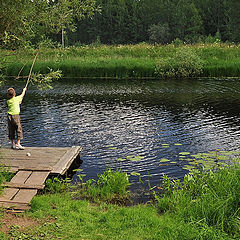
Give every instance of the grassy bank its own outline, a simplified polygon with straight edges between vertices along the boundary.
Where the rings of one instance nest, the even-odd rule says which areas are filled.
[[[156,68],[160,63],[164,63],[162,67],[167,70],[172,67],[171,63],[176,59],[176,52],[182,49],[193,52],[198,56],[201,61],[202,66],[202,70],[198,75],[201,77],[239,77],[240,73],[240,49],[239,45],[218,44],[204,45],[204,44],[180,46],[168,45],[164,46],[158,45],[141,44],[137,45],[111,46],[99,45],[101,46],[93,46],[71,47],[63,49],[41,49],[34,70],[36,72],[46,73],[49,68],[56,70],[61,69],[65,77],[106,78],[160,78],[156,74]],[[27,75],[29,71],[35,52],[34,50],[25,49],[15,52],[1,51],[1,56],[8,55],[7,62],[6,74],[10,76],[16,76],[23,65],[26,65],[21,75]]]
[[[37,226],[24,229],[18,226],[13,226],[7,234],[2,234],[2,239],[95,239],[175,239],[187,240],[192,239],[239,239],[240,235],[240,166],[237,164],[230,167],[223,167],[216,172],[210,171],[205,172],[201,171],[195,171],[190,175],[187,174],[183,182],[172,180],[165,176],[163,183],[163,192],[155,195],[157,201],[149,205],[139,205],[131,207],[126,207],[110,204],[106,204],[105,200],[97,203],[92,203],[86,200],[77,200],[76,193],[81,197],[81,192],[75,191],[74,196],[71,192],[67,192],[39,195],[33,199],[31,211],[25,213],[25,217],[37,220]],[[101,175],[99,184],[93,186],[100,187],[106,191],[106,187],[115,182],[115,177],[105,177],[119,174],[114,175],[112,171],[111,174],[103,175],[104,179],[108,179],[107,184],[103,184]],[[103,199],[100,194],[98,199]]]

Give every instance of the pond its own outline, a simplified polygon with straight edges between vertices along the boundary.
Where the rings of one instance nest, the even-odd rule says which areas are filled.
[[[182,178],[188,170],[182,168],[184,164],[179,153],[186,152],[193,154],[219,150],[238,150],[240,145],[240,80],[173,80],[169,81],[141,80],[76,80],[64,80],[54,83],[52,90],[39,91],[34,87],[30,86],[21,108],[21,113],[24,135],[23,146],[40,146],[63,147],[78,145],[84,147],[81,156],[83,163],[80,167],[86,175],[85,180],[96,177],[98,173],[102,173],[108,168],[116,169],[117,167],[128,173],[136,172],[140,174],[143,181],[150,180],[152,186],[160,184],[162,172],[174,177]],[[6,89],[13,85],[19,94],[25,84],[14,82],[0,88],[0,109],[1,113],[0,120],[0,145],[8,145],[6,114],[7,110],[6,101]],[[139,186],[139,176],[130,176],[133,188]],[[163,159],[169,159],[166,163]]]

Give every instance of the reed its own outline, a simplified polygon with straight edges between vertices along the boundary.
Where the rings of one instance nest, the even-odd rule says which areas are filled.
[[[202,61],[202,72],[196,77],[239,77],[240,73],[240,45],[219,44],[204,44],[176,46],[172,45],[151,45],[147,44],[108,46],[104,45],[96,46],[92,45],[79,47],[74,47],[54,49],[40,49],[38,59],[34,67],[34,71],[44,73],[48,72],[50,68],[54,70],[60,69],[65,77],[94,78],[159,78],[155,71],[158,62],[163,62],[166,69],[172,68],[169,59],[173,58],[180,49],[187,49],[193,51]],[[27,64],[21,75],[27,75],[31,66],[35,51],[31,49],[14,52],[0,51],[1,56],[8,55],[8,62],[6,68],[6,75],[11,76],[16,76],[23,65]],[[161,78],[168,76],[161,76]]]

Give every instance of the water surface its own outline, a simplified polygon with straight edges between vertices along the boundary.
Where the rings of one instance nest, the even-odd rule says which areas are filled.
[[[63,147],[78,145],[83,147],[81,158],[83,162],[81,167],[88,178],[96,178],[97,173],[101,173],[108,168],[116,169],[116,166],[129,173],[134,172],[140,173],[143,181],[150,179],[152,185],[159,185],[162,173],[181,178],[187,171],[182,169],[183,162],[179,160],[179,153],[185,151],[192,153],[205,152],[218,149],[225,150],[238,150],[240,145],[239,117],[240,113],[240,80],[197,80],[157,81],[149,80],[145,81],[109,80],[65,80],[53,84],[53,90],[39,91],[34,87],[30,86],[21,108],[21,113],[24,135],[23,146],[40,146]],[[14,82],[0,88],[0,139],[1,145],[8,145],[6,114],[7,110],[6,99],[6,89],[11,86],[15,87],[19,94],[24,84]],[[128,156],[141,156],[140,161],[129,161],[117,162],[117,158],[124,158]],[[174,164],[160,164],[161,158],[167,158],[177,163]],[[134,186],[138,186],[138,177],[130,176]],[[167,148],[164,144],[170,144]]]

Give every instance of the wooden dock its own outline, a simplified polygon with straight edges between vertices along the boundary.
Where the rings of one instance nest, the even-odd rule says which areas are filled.
[[[50,174],[64,175],[71,166],[76,158],[78,157],[80,152],[81,152],[82,148],[78,146],[74,146],[70,148],[61,148],[39,147],[40,148],[32,147],[28,147],[24,150],[16,150],[4,148],[0,148],[1,157],[0,158],[0,164],[10,168],[10,171],[16,172],[15,176],[12,179],[9,183],[5,183],[6,187],[4,190],[3,194],[0,198],[0,207],[18,210],[18,211],[22,211],[30,209],[30,202],[37,193],[38,189],[43,189],[45,187],[44,183],[47,178]]]

